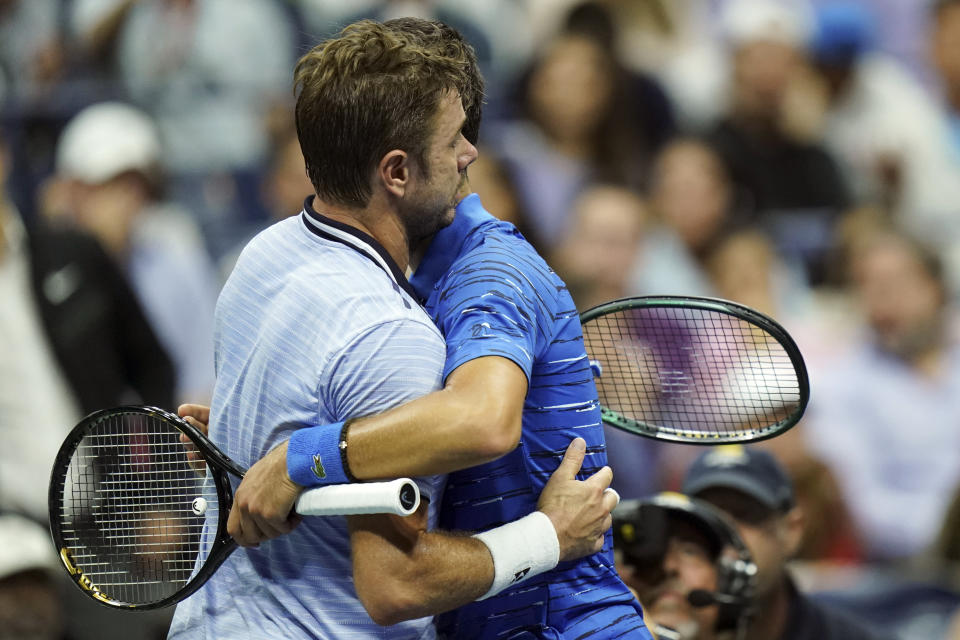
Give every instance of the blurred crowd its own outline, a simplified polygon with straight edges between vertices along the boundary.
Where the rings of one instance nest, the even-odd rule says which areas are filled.
[[[488,81],[479,159],[470,169],[470,181],[489,211],[514,223],[566,280],[580,310],[630,294],[716,295],[746,304],[777,318],[796,339],[810,368],[812,399],[807,415],[792,432],[763,444],[789,472],[807,523],[798,554],[801,582],[863,611],[895,592],[906,637],[946,638],[951,608],[960,607],[960,263],[960,0],[139,0],[0,0],[0,473],[0,510],[45,525],[49,465],[69,426],[91,410],[130,403],[208,402],[213,385],[212,316],[217,294],[244,242],[273,221],[297,213],[311,191],[292,120],[292,69],[298,57],[326,35],[359,18],[432,17],[456,27],[473,43]],[[655,443],[609,430],[614,485],[626,499],[677,488],[699,448]],[[113,637],[102,626],[91,636],[49,615],[50,637]],[[0,529],[0,548],[18,543],[13,525]],[[933,616],[915,613],[934,602],[917,584],[938,590]],[[14,589],[0,570],[0,600]],[[163,634],[161,618],[142,632]]]

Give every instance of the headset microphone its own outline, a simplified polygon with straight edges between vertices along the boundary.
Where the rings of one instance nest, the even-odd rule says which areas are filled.
[[[744,598],[709,591],[701,589],[696,589],[689,592],[687,596],[687,600],[693,607],[698,608],[709,606],[716,604],[742,605],[746,602]]]

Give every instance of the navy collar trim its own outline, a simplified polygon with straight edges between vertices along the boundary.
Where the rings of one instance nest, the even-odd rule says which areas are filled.
[[[377,240],[368,234],[347,224],[329,218],[317,212],[312,205],[315,196],[311,195],[305,199],[301,219],[308,230],[312,233],[327,240],[340,243],[354,250],[373,262],[388,274],[396,286],[404,291],[420,305],[420,298],[408,281],[406,276],[386,250]]]

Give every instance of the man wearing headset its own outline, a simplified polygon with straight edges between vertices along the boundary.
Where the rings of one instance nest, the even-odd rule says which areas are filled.
[[[643,500],[624,501],[614,512],[614,537],[618,571],[626,584],[631,587],[644,607],[646,621],[660,640],[744,640],[753,610],[751,605],[757,570],[745,545],[728,519],[708,504],[681,494],[668,492]]]
[[[684,493],[711,505],[730,517],[757,566],[755,590],[751,601],[753,611],[744,640],[888,640],[891,635],[870,628],[856,620],[811,598],[799,591],[789,571],[788,564],[798,550],[803,533],[804,515],[796,503],[792,483],[784,469],[770,453],[759,449],[735,445],[711,448],[700,456],[688,470],[682,488]]]

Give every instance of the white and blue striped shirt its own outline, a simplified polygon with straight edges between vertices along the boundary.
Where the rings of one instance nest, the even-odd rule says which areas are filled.
[[[218,301],[215,321],[216,381],[209,432],[215,444],[239,464],[248,468],[300,426],[312,426],[380,412],[439,388],[446,350],[443,339],[415,298],[402,272],[374,238],[315,213],[308,202],[302,215],[279,222],[257,236],[243,252]],[[265,639],[318,638],[342,640],[377,638],[403,640],[436,637],[430,617],[383,628],[375,624],[358,601],[353,583],[348,534],[344,517],[306,518],[294,532],[250,549],[238,549],[197,593],[178,605],[169,636],[178,640]],[[420,480],[421,490],[432,498],[430,520],[433,527],[443,476]]]

